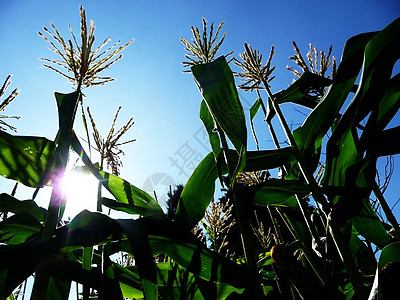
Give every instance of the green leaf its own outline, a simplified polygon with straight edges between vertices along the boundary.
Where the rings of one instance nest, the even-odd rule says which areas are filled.
[[[91,212],[84,210],[73,219],[69,224],[65,246],[69,247],[74,246],[92,247],[92,246],[123,237],[124,232],[131,248],[125,249],[134,256],[136,265],[138,268],[144,294],[149,299],[153,299],[157,295],[156,276],[156,270],[145,227],[136,220],[114,220],[100,213]]]
[[[343,52],[342,58],[333,83],[315,108],[300,127],[293,132],[299,150],[306,152],[310,155],[315,155],[321,146],[323,137],[331,126],[347,97],[352,90],[355,81],[360,71],[363,60],[364,49],[366,45],[376,33],[366,33],[351,37],[346,43]]]
[[[36,220],[40,222],[44,221],[46,211],[44,208],[40,207],[32,200],[25,200],[21,201],[3,192],[0,196],[0,211],[4,211],[11,212],[15,214],[22,212],[27,212],[33,216]]]
[[[102,171],[98,171],[103,178],[101,182],[104,187],[115,197],[116,201],[112,202],[109,199],[102,202],[104,204],[114,209],[124,211],[133,214],[138,214],[144,216],[163,214],[162,210],[158,203],[147,193],[131,184],[125,180],[119,177],[109,173]]]
[[[255,193],[254,202],[259,205],[278,206],[289,207],[294,208],[298,208],[298,204],[295,195],[297,194],[302,197],[310,193],[310,189],[307,185],[300,181],[288,180],[270,179]]]
[[[36,234],[41,233],[42,226],[37,219],[27,212],[23,211],[12,216],[0,222],[0,242],[5,243],[9,245],[15,245],[20,244],[24,242],[29,238]]]
[[[137,266],[143,289],[143,293],[146,299],[157,299],[157,279],[156,266],[152,254],[150,247],[149,240],[147,235],[146,228],[139,222],[135,220],[123,220],[121,219],[116,221],[122,228],[126,234],[130,244],[131,248],[131,252],[135,259],[135,265]]]
[[[231,141],[238,153],[240,153],[242,147],[246,148],[247,138],[247,133],[243,109],[240,102],[232,72],[223,55],[211,63],[203,64],[197,64],[191,68],[196,83],[215,121],[225,133]]]
[[[200,287],[202,284],[200,279],[177,264],[173,262],[169,262],[165,263],[157,263],[158,286],[160,295],[170,299],[192,299],[201,298],[208,299]],[[216,297],[216,299],[224,299],[231,293],[235,291],[240,294],[245,289],[238,289],[227,284],[221,283],[215,283],[216,291],[212,291],[208,289],[209,294],[206,294],[210,297]],[[206,282],[210,285],[214,283]]]
[[[245,266],[239,265],[228,259],[206,248],[193,234],[190,230],[179,225],[165,217],[156,216],[154,217],[145,217],[138,220],[147,230],[151,247],[154,255],[164,253],[171,258],[188,271],[206,280],[215,282],[226,283],[232,286],[240,289],[245,288],[251,278],[250,274]]]
[[[376,267],[375,260],[376,262],[375,256],[373,252],[371,247],[369,247],[359,239],[357,231],[353,230],[350,237],[349,248],[350,252],[355,261],[358,268],[365,274],[371,276],[375,274]]]
[[[400,262],[400,242],[393,242],[382,249],[382,251],[379,257],[378,263],[378,267],[379,269],[383,267],[387,264],[391,262]]]
[[[319,88],[326,87],[332,84],[332,80],[316,74],[310,72],[306,72],[298,79],[287,89],[278,93],[274,94],[275,99],[279,104],[289,102],[297,104],[312,109],[314,109],[319,102],[317,98],[310,95],[310,91],[311,92]]]
[[[177,207],[176,221],[185,226],[193,227],[202,219],[207,208],[214,194],[215,188],[215,181],[218,177],[218,169],[214,159],[213,153],[209,153],[199,164],[191,175],[184,188]],[[294,160],[293,148],[288,147],[274,150],[254,151],[248,151],[246,163],[244,171],[253,171],[277,168],[288,162]],[[237,164],[238,158],[237,152],[232,150],[227,153],[233,164]],[[222,174],[227,174],[226,166],[222,166],[221,170]]]
[[[84,210],[76,216],[71,221],[68,226],[68,230],[66,239],[65,246],[72,246],[91,247],[95,245],[99,244],[105,241],[113,236],[117,237],[121,235],[121,231],[119,227],[114,220],[100,213],[92,212],[87,211],[89,210]]]
[[[60,239],[56,238],[43,241],[40,235],[36,235],[22,244],[14,245],[0,245],[0,257],[4,259],[0,259],[0,299],[5,299],[10,295],[12,291],[34,272],[38,264],[41,259],[46,259],[55,255],[60,245]]]
[[[257,150],[259,150],[259,145],[258,141],[254,127],[253,121],[260,107],[262,106],[264,111],[265,111],[265,107],[264,106],[261,98],[257,98],[257,99],[250,109],[250,121],[252,133],[255,141],[256,142]],[[265,113],[266,115],[266,112]]]
[[[55,278],[51,276],[49,280],[47,295],[46,299],[51,300],[57,299],[62,300],[68,300],[69,298],[70,291],[72,280],[68,279],[65,279],[61,280],[57,278]]]
[[[215,123],[211,115],[207,106],[206,102],[204,100],[201,102],[200,113],[200,118],[209,136],[209,139],[212,150],[216,159],[218,158],[221,152],[221,146],[220,141],[217,130],[215,124]]]
[[[261,98],[257,98],[253,105],[252,106],[249,111],[250,111],[250,119],[253,120],[258,112],[260,107],[262,106],[262,100]]]
[[[176,212],[176,221],[191,228],[195,226],[203,217],[205,212],[214,194],[215,188],[215,181],[218,177],[218,172],[216,163],[214,158],[214,154],[211,152],[201,161],[192,174],[186,184],[179,200]]]
[[[13,136],[0,130],[0,175],[4,177],[16,180],[30,187],[37,187],[41,181],[41,178],[46,168],[47,164],[51,161],[55,147],[55,143],[43,137],[17,136]]]
[[[362,207],[360,213],[356,216],[352,218],[352,223],[360,235],[361,235],[374,244],[381,248],[385,246],[390,240],[390,237],[387,232],[382,223],[379,219],[374,210],[369,203],[368,199],[365,199],[362,203]]]
[[[395,49],[400,31],[400,19],[399,18],[379,33],[370,33],[371,37],[365,47],[363,71],[360,81],[360,85],[355,96],[335,127],[331,137],[327,144],[327,153],[326,170],[323,181],[325,185],[346,187],[343,194],[335,193],[329,195],[331,202],[336,203],[336,215],[343,222],[353,217],[353,226],[365,237],[380,247],[386,244],[389,238],[382,224],[368,202],[368,198],[375,180],[376,165],[377,157],[398,152],[396,141],[400,135],[397,128],[383,131],[384,127],[389,123],[399,108],[398,98],[399,88],[395,86],[398,82],[398,77],[390,78],[393,67],[400,55]],[[356,126],[370,113],[367,124],[363,130],[360,139]],[[365,189],[361,194],[360,189]]]
[[[122,299],[122,296],[118,281],[115,279],[102,274],[99,270],[94,268],[89,271],[82,269],[82,265],[80,263],[61,257],[52,257],[46,261],[43,267],[48,274],[64,285],[60,287],[59,292],[63,292],[63,288],[66,289],[65,285],[67,285],[69,280],[72,280],[82,284],[86,284],[91,287],[99,291],[102,291],[105,299]]]
[[[115,276],[115,278],[119,281],[121,290],[124,298],[143,298],[143,293],[140,278],[136,267],[129,267],[125,268],[117,264],[113,264]]]
[[[222,130],[230,140],[239,155],[237,165],[231,169],[231,184],[233,184],[238,173],[242,170],[245,165],[246,159],[247,137],[247,131],[243,109],[240,102],[232,72],[224,56],[222,56],[210,63],[194,65],[191,69],[197,85],[212,116],[217,127],[222,129]]]
[[[335,143],[349,127],[354,126],[364,119],[370,112],[371,114],[367,126],[368,130],[364,130],[362,138],[364,146],[368,146],[368,136],[372,136],[376,135],[375,125],[378,118],[380,122],[377,129],[382,130],[389,121],[389,116],[395,114],[394,110],[388,115],[387,110],[396,107],[398,110],[397,100],[387,96],[393,93],[397,94],[398,87],[396,87],[397,78],[390,79],[391,73],[394,65],[400,56],[396,48],[398,37],[400,34],[400,18],[393,22],[380,32],[371,34],[373,38],[371,38],[365,48],[365,56],[362,74],[359,87],[355,96],[338,123],[336,128],[331,138]],[[382,107],[382,99],[384,105]]]
[[[102,204],[114,209],[133,214],[137,214],[145,216],[164,213],[158,203],[148,194],[144,191],[136,187],[125,180],[119,177],[103,171],[99,171],[97,167],[92,163],[75,134],[71,138],[71,145],[75,152],[79,155],[86,167],[116,199],[116,200],[105,198],[102,199]]]
[[[55,92],[55,96],[58,110],[59,124],[59,129],[58,136],[56,142],[58,143],[59,151],[68,151],[69,147],[73,125],[75,118],[77,107],[79,102],[82,101],[82,95],[80,91],[76,91],[68,94],[56,93]]]

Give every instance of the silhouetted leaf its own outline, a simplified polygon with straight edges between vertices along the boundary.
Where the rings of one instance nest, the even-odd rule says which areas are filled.
[[[239,100],[233,75],[231,70],[223,56],[210,63],[194,65],[191,69],[197,85],[214,119],[232,142],[237,152],[240,153],[242,147],[246,148],[247,138],[247,134],[243,109]]]
[[[130,244],[131,248],[131,252],[135,259],[135,265],[137,266],[143,289],[143,293],[146,299],[157,299],[157,278],[156,267],[149,244],[149,240],[146,229],[141,223],[135,220],[123,220],[121,219],[116,221],[122,228],[126,234]]]
[[[133,214],[139,214],[143,216],[155,215],[164,213],[158,203],[147,193],[131,184],[125,180],[119,177],[109,173],[102,171],[99,172],[103,179],[101,182],[104,187],[115,197],[117,203],[111,207],[118,210],[119,207],[124,208],[123,211]],[[107,202],[102,202],[105,204]],[[121,204],[124,206],[119,206]]]
[[[23,211],[8,218],[0,222],[0,242],[10,245],[15,245],[20,244],[24,242],[33,235],[41,232],[42,226],[37,219],[27,212]]]
[[[245,122],[245,118],[242,106],[240,102],[232,72],[223,55],[210,63],[194,65],[191,70],[197,85],[217,126],[223,131],[230,140],[239,155],[238,164],[232,168],[232,182],[235,179],[237,174],[243,169],[246,160],[247,138],[247,131]]]
[[[271,179],[264,183],[260,189],[255,193],[254,203],[259,205],[278,206],[290,207],[294,208],[298,208],[298,204],[295,195],[297,194],[302,197],[310,193],[310,189],[307,185],[299,181]]]
[[[99,171],[97,167],[92,163],[76,136],[73,134],[71,143],[74,150],[81,158],[86,167],[116,199],[116,200],[105,198],[101,202],[111,208],[133,214],[139,214],[144,216],[164,213],[158,203],[146,192],[136,187],[120,177],[114,175],[103,171]]]
[[[159,216],[153,217],[145,217],[138,220],[147,230],[151,247],[154,255],[161,253],[165,253],[167,255],[188,271],[204,279],[222,283],[226,283],[237,288],[243,288],[248,284],[251,277],[249,272],[244,265],[239,265],[228,259],[210,250],[197,239],[190,230],[179,225],[165,217]]]
[[[204,100],[203,100],[201,104],[200,113],[200,118],[203,123],[206,130],[209,136],[209,139],[212,150],[216,159],[218,158],[221,152],[221,146],[220,141],[216,127],[214,121]]]
[[[312,158],[318,162],[319,153],[323,137],[331,126],[342,106],[352,89],[355,81],[360,71],[363,60],[364,49],[366,45],[376,33],[366,33],[352,37],[346,43],[343,52],[342,58],[332,85],[328,89],[324,96],[315,108],[309,115],[302,125],[293,132],[293,136],[295,139],[299,150],[303,152],[310,163]],[[314,163],[313,167],[318,165]],[[309,171],[315,171],[313,169]]]
[[[274,94],[277,102],[281,104],[282,103],[290,102],[306,107],[310,109],[314,109],[319,102],[317,98],[310,95],[310,92],[322,87],[326,87],[332,84],[332,80],[316,74],[310,72],[306,72],[285,90]]]
[[[27,212],[37,219],[40,222],[44,221],[46,211],[44,208],[40,207],[32,200],[25,200],[21,201],[3,192],[0,196],[0,211],[4,211],[11,212],[15,214],[22,212]]]
[[[177,222],[192,228],[198,222],[202,219],[207,208],[214,194],[215,188],[215,181],[218,177],[218,170],[215,162],[213,153],[209,153],[200,163],[196,168],[185,185],[178,204],[177,211]],[[247,152],[247,160],[244,169],[246,171],[253,171],[277,168],[288,162],[294,160],[293,149],[289,147],[274,150],[254,151]],[[227,152],[233,164],[237,164],[238,158],[236,151],[232,150]],[[221,169],[222,174],[226,174],[227,171],[226,166],[222,166]]]
[[[17,136],[13,136],[0,130],[0,175],[12,179],[16,180],[30,187],[37,187],[45,170],[48,163],[51,159],[55,147],[55,143],[43,137]]]

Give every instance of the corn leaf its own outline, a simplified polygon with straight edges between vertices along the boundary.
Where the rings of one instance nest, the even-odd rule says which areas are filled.
[[[63,286],[59,286],[57,291],[48,291],[48,296],[54,295],[55,296],[59,296],[59,295],[68,297],[66,291],[68,288],[69,280],[72,280],[82,284],[86,284],[95,289],[102,292],[105,299],[122,299],[122,294],[117,280],[102,274],[98,269],[84,270],[81,263],[61,257],[52,257],[46,261],[43,267],[53,279],[55,284],[60,284]],[[49,285],[48,290],[53,287]],[[60,298],[51,298],[55,300]]]
[[[360,211],[357,215],[352,218],[352,223],[358,233],[374,244],[381,248],[385,246],[391,239],[385,228],[372,207],[369,202],[367,197],[362,203],[362,206]]]
[[[258,141],[254,127],[253,121],[255,117],[258,112],[260,107],[262,107],[266,115],[266,111],[261,98],[257,98],[257,99],[254,103],[250,109],[250,123],[253,136],[256,143],[257,148],[259,151],[259,145]]]
[[[15,214],[22,212],[27,212],[34,217],[37,221],[41,222],[45,220],[44,219],[46,211],[44,208],[40,207],[32,200],[25,200],[21,201],[3,192],[0,196],[0,211],[4,211],[11,212]]]
[[[383,248],[378,260],[378,267],[381,268],[391,262],[400,262],[400,242],[394,242],[390,244]]]
[[[111,208],[133,214],[137,214],[145,216],[159,214],[164,214],[158,203],[146,192],[136,187],[120,177],[114,175],[103,171],[99,171],[97,167],[92,163],[76,136],[73,134],[71,142],[72,147],[74,150],[81,158],[86,167],[117,200],[106,198],[101,199],[103,204]]]
[[[337,194],[330,195],[330,201],[336,204],[336,214],[341,224],[353,217],[353,225],[359,233],[377,245],[381,247],[387,243],[389,238],[384,228],[369,203],[368,198],[374,184],[377,156],[386,154],[397,153],[398,147],[394,145],[399,136],[397,129],[383,130],[399,108],[397,78],[390,78],[394,64],[400,56],[395,49],[400,32],[400,18],[378,33],[371,33],[371,38],[365,46],[363,70],[359,87],[355,96],[335,127],[327,146],[327,153],[326,170],[323,181],[325,185],[348,187],[343,194]],[[367,124],[363,130],[360,138],[356,128],[357,124],[368,115],[370,114]],[[364,192],[360,193],[356,188],[364,188]]]
[[[300,181],[292,180],[288,180],[270,179],[264,183],[260,189],[256,191],[254,199],[255,204],[261,205],[276,206],[281,206],[285,207],[298,208],[298,203],[295,195],[297,194],[302,197],[310,193],[310,189],[307,185]]]
[[[215,181],[218,177],[218,168],[215,162],[213,153],[209,153],[199,164],[191,175],[184,188],[179,201],[177,209],[177,222],[185,226],[193,227],[202,219],[207,208],[214,194],[215,188]],[[281,166],[289,161],[294,161],[293,149],[289,147],[275,150],[253,151],[248,152],[246,164],[244,168],[245,171],[252,171],[270,169],[276,168]],[[236,164],[239,158],[238,154],[233,149],[227,153],[233,164]],[[221,169],[222,174],[226,174],[227,171],[226,166],[222,166]]]
[[[220,141],[215,124],[215,123],[212,117],[205,101],[203,100],[201,104],[200,113],[200,118],[209,136],[210,145],[216,159],[218,158],[221,152],[221,146]]]
[[[196,275],[205,280],[226,283],[239,289],[243,288],[248,284],[250,279],[249,272],[245,266],[239,265],[228,259],[208,249],[189,230],[164,217],[158,216],[153,217],[145,217],[138,220],[147,230],[149,237],[150,245],[154,255],[164,253],[171,258],[188,271]]]
[[[111,208],[124,211],[133,214],[139,214],[143,216],[155,215],[164,213],[158,203],[147,193],[131,184],[125,180],[119,177],[109,173],[102,171],[99,172],[103,179],[102,178],[101,184],[115,197],[116,201],[112,202],[110,200],[106,201],[103,201],[103,203]]]
[[[73,219],[69,224],[66,242],[66,246],[79,246],[90,247],[114,239],[121,238],[124,233],[130,245],[129,253],[134,256],[136,265],[138,268],[144,295],[150,299],[154,299],[157,294],[156,277],[156,270],[148,240],[146,229],[139,223],[135,220],[114,220],[100,213],[94,213],[84,210]]]
[[[131,248],[131,252],[135,259],[135,265],[137,266],[143,289],[143,293],[146,299],[157,299],[157,279],[156,266],[152,254],[146,229],[142,224],[135,220],[123,220],[121,219],[116,221],[122,228],[126,234],[130,244]]]
[[[233,168],[232,181],[235,179],[237,174],[242,170],[245,165],[246,160],[247,138],[247,131],[243,109],[240,102],[232,72],[224,56],[222,56],[210,63],[194,65],[191,69],[193,75],[196,83],[202,95],[212,117],[217,126],[223,131],[230,140],[239,155],[239,159],[237,165]],[[215,139],[213,136],[211,139]]]
[[[53,299],[68,300],[69,298],[70,290],[72,281],[71,279],[63,278],[61,279],[50,276],[47,293],[46,298],[47,299]],[[64,276],[66,275],[65,273]]]
[[[352,89],[355,81],[360,71],[363,60],[364,49],[366,45],[376,33],[367,33],[355,36],[349,39],[346,43],[343,52],[342,58],[336,75],[332,85],[328,89],[322,99],[300,127],[293,132],[293,136],[299,149],[306,154],[306,159],[310,160],[318,161],[319,153],[323,137],[331,126],[342,106]],[[316,167],[318,164],[311,164]]]
[[[246,148],[247,138],[247,134],[243,109],[240,102],[232,72],[223,56],[210,63],[194,65],[191,69],[196,83],[209,109],[211,114],[216,122],[222,129],[231,141],[238,153],[240,153],[242,147]]]
[[[20,244],[24,242],[29,238],[36,234],[41,233],[42,225],[32,215],[27,212],[23,211],[8,218],[0,222],[0,243],[4,243],[10,245],[15,245]]]
[[[289,102],[297,104],[306,107],[310,109],[314,109],[319,102],[317,98],[310,95],[310,92],[317,89],[317,88],[326,87],[332,84],[332,80],[316,74],[309,72],[304,72],[302,76],[293,83],[290,87],[283,91],[277,93],[273,95],[278,103],[284,103]]]
[[[0,130],[0,175],[7,178],[16,180],[30,187],[37,187],[41,181],[43,175],[47,165],[52,158],[53,152],[55,148],[55,143],[43,137],[19,136],[13,136]]]
[[[140,278],[136,267],[123,267],[118,264],[113,264],[114,271],[115,277],[119,282],[122,293],[125,298],[143,298],[143,293]]]
[[[170,262],[166,263],[158,263],[157,268],[159,292],[162,296],[173,299],[182,299],[201,298],[208,299],[211,297],[217,299],[225,299],[228,295],[234,291],[241,293],[244,289],[238,289],[227,284],[219,283],[215,283],[215,289],[211,288],[206,292],[202,289],[204,284],[200,278],[189,272],[174,262]],[[212,284],[214,283],[206,282]]]
[[[59,129],[58,136],[56,140],[57,144],[59,144],[59,147],[65,147],[68,149],[61,149],[64,151],[69,149],[69,147],[73,125],[76,113],[78,103],[82,100],[82,96],[80,90],[69,94],[55,93],[55,96],[58,110],[59,124]]]
[[[66,239],[65,246],[72,246],[91,247],[101,243],[112,237],[117,237],[121,235],[121,230],[117,224],[115,224],[114,220],[100,213],[90,212],[86,210],[83,210],[76,216],[70,222],[68,226],[68,231]]]
[[[56,253],[60,246],[61,238],[56,238],[43,241],[40,234],[29,239],[25,242],[17,245],[0,245],[0,257],[4,259],[0,259],[0,299],[6,299],[12,292],[19,285],[34,272],[38,264],[41,259],[46,259],[56,254]]]

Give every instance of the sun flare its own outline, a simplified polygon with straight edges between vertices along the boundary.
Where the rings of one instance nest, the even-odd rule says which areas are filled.
[[[66,173],[63,178],[62,183],[63,191],[65,195],[67,200],[64,215],[64,219],[71,218],[71,219],[84,209],[91,211],[96,211],[97,192],[98,186],[98,182],[95,177],[89,174],[84,173],[77,171],[72,171]]]

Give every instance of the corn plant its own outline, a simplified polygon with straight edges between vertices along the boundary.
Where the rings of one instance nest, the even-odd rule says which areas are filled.
[[[198,29],[192,29],[195,36],[192,47],[184,43],[192,55],[188,65],[201,94],[200,117],[208,133],[212,151],[198,164],[178,196],[170,203],[176,206],[167,215],[153,197],[117,175],[101,169],[93,162],[72,128],[77,106],[82,100],[80,88],[94,84],[78,70],[76,62],[85,61],[85,57],[75,58],[91,49],[93,30],[82,24],[82,45],[73,49],[74,42],[63,43],[68,47],[60,49],[67,59],[58,62],[74,74],[69,78],[78,89],[72,94],[56,94],[60,123],[58,136],[53,140],[42,137],[19,136],[0,131],[0,171],[3,176],[35,189],[32,199],[20,200],[6,193],[0,194],[0,210],[9,212],[9,217],[0,224],[0,298],[5,299],[18,290],[26,278],[35,273],[32,299],[68,299],[72,282],[84,285],[83,299],[89,299],[91,292],[101,299],[143,298],[148,299],[237,299],[289,298],[318,299],[365,299],[369,296],[383,299],[395,291],[396,285],[391,282],[399,264],[399,224],[391,212],[376,180],[376,158],[400,153],[398,127],[385,129],[399,109],[400,77],[390,75],[399,55],[396,47],[400,36],[400,18],[380,31],[357,35],[347,40],[336,74],[332,79],[307,71],[284,91],[271,93],[272,54],[265,65],[260,54],[247,45],[238,65],[244,68],[241,76],[257,94],[257,100],[249,112],[252,120],[262,107],[272,136],[275,132],[270,119],[278,117],[290,145],[283,147],[276,140],[276,149],[248,150],[245,116],[236,87],[234,75],[224,56],[204,55],[211,52],[216,39],[203,23],[203,40]],[[62,222],[62,197],[54,192],[48,210],[38,206],[33,198],[44,184],[52,185],[57,192],[57,175],[64,172],[70,149],[78,154],[86,168],[112,196],[99,195],[99,205],[130,214],[131,218],[115,219],[100,212],[83,211],[67,223]],[[216,179],[223,182],[230,194],[229,218],[233,218],[239,231],[241,251],[226,257],[217,252],[230,244],[228,237],[212,249],[197,238],[198,224],[204,217],[214,197]],[[303,124],[292,132],[279,106],[287,102],[308,107],[311,111]],[[390,225],[377,216],[369,199],[374,193]],[[127,253],[131,263],[113,259],[115,253]],[[109,145],[118,146],[114,137],[119,137],[123,131],[110,134]],[[372,246],[382,251],[376,261]],[[267,170],[280,169],[279,175],[274,177]],[[321,97],[310,94],[314,90],[322,91]],[[53,38],[63,42],[56,30]],[[326,156],[321,156],[321,148],[326,146]],[[69,59],[76,59],[75,63],[63,65]],[[324,173],[319,181],[315,177],[318,172]],[[162,254],[168,259],[154,259]],[[224,223],[222,233],[228,232]],[[346,98],[353,98],[347,106]],[[360,81],[355,85],[361,71]]]

